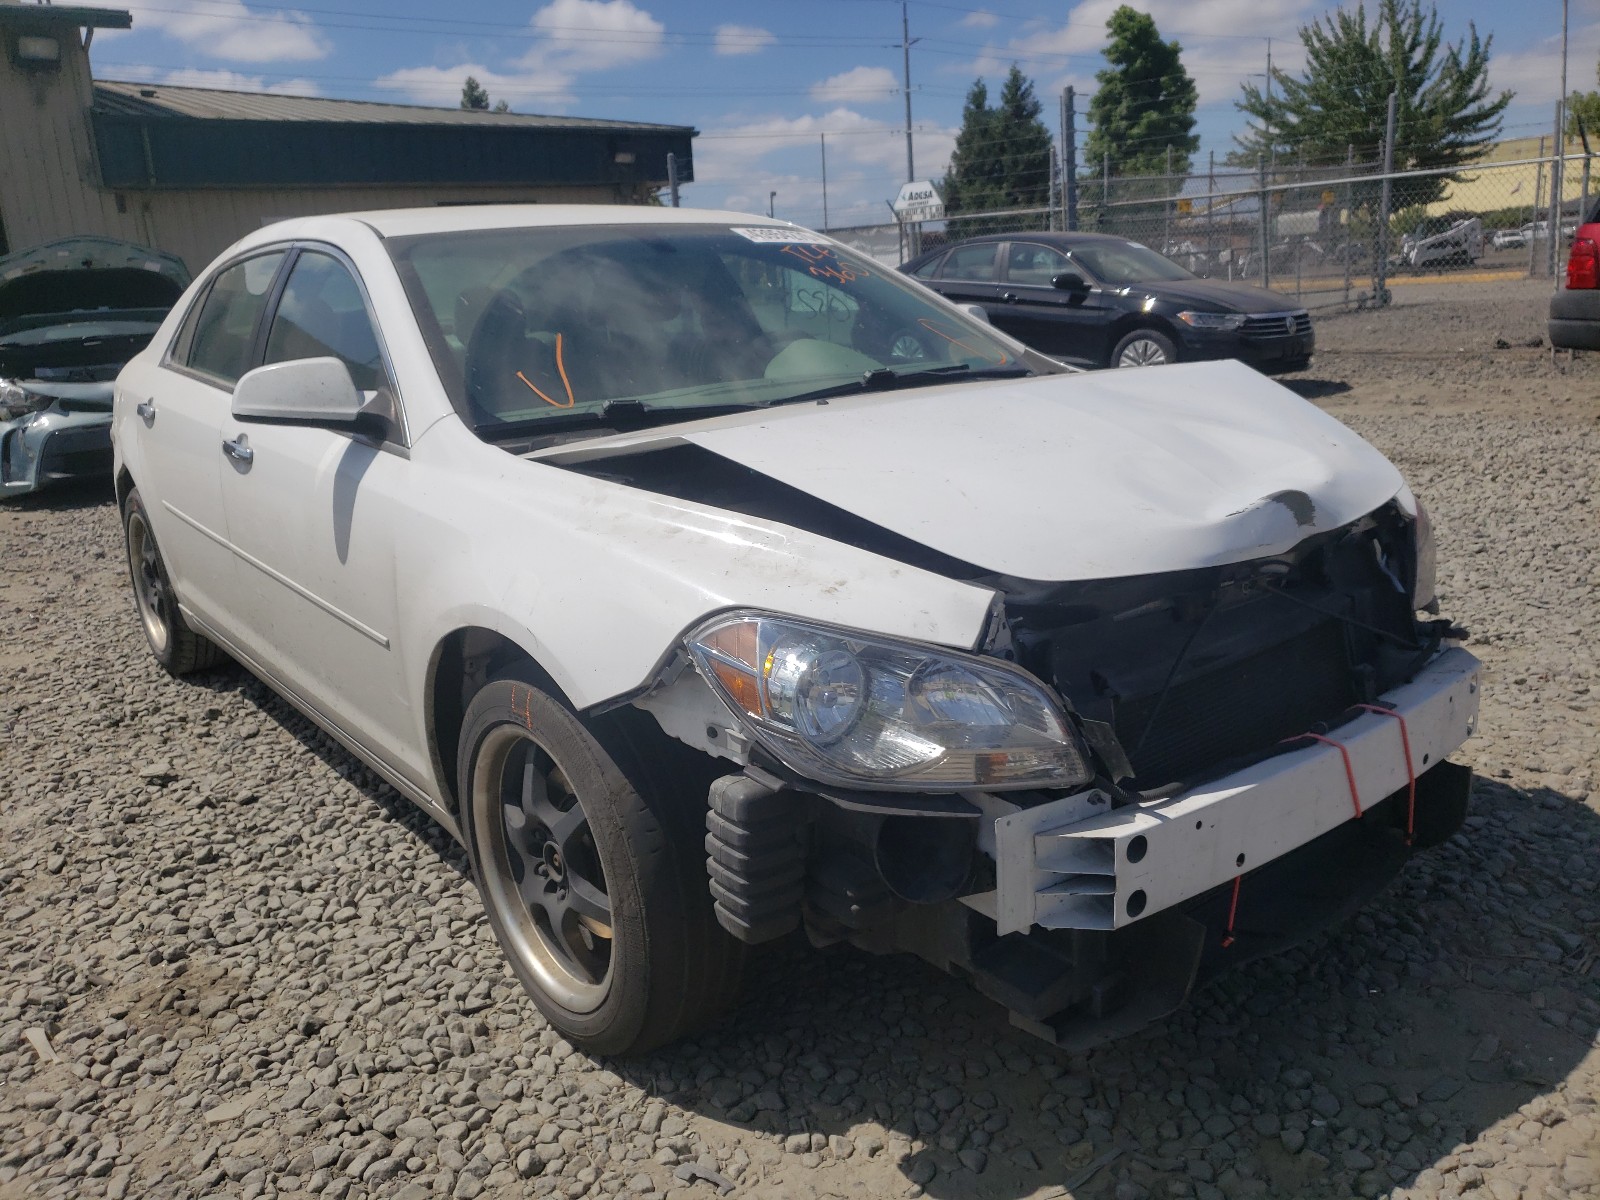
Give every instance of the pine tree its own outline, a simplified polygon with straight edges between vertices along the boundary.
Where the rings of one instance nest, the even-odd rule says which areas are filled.
[[[1052,142],[1050,133],[1040,120],[1041,106],[1030,82],[1014,64],[1008,73],[996,106],[990,107],[987,87],[981,78],[973,83],[964,106],[962,122],[947,174],[939,188],[948,213],[977,213],[1048,205],[1050,193]],[[964,234],[977,230],[964,226]]]
[[[1436,7],[1424,14],[1419,0],[1380,0],[1375,20],[1369,25],[1364,5],[1335,11],[1299,29],[1307,60],[1301,79],[1274,68],[1271,99],[1263,86],[1246,82],[1236,107],[1250,118],[1247,134],[1235,138],[1241,153],[1229,157],[1253,164],[1259,153],[1293,154],[1311,165],[1340,164],[1352,150],[1358,162],[1374,162],[1381,157],[1388,94],[1398,96],[1394,164],[1396,171],[1462,167],[1480,157],[1499,132],[1501,115],[1513,97],[1509,90],[1491,98],[1487,71],[1492,35],[1481,38],[1470,21],[1464,40],[1446,46]],[[1408,182],[1407,202],[1425,204],[1442,199],[1451,177],[1442,175]]]
[[[1588,135],[1591,146],[1600,145],[1600,91],[1582,92],[1574,91],[1569,97],[1567,104],[1567,116],[1565,136],[1577,139],[1580,135],[1580,126]],[[1600,63],[1597,63],[1596,76],[1600,82]]]
[[[1086,140],[1087,174],[1098,175],[1109,153],[1113,176],[1165,174],[1169,145],[1172,149],[1172,173],[1186,175],[1200,140],[1193,132],[1198,95],[1194,81],[1182,65],[1180,42],[1162,42],[1154,18],[1125,5],[1117,9],[1106,23],[1110,41],[1103,52],[1109,65],[1096,74],[1097,89],[1088,106],[1091,129]]]
[[[467,110],[488,110],[490,106],[490,98],[488,93],[474,77],[469,75],[465,79],[460,100],[460,108]]]

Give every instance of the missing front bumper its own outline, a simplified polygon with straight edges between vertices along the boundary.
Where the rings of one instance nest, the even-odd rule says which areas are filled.
[[[1338,728],[1331,744],[1314,744],[1278,755],[1165,800],[1110,809],[1103,796],[1084,794],[1004,815],[995,821],[996,892],[969,902],[991,908],[1000,935],[1033,929],[1116,930],[1165,911],[1318,839],[1409,783],[1401,720],[1369,711]],[[1382,696],[1383,705],[1402,717],[1414,769],[1420,776],[1470,737],[1477,722],[1480,663],[1467,651],[1454,646],[1440,653],[1410,682]]]

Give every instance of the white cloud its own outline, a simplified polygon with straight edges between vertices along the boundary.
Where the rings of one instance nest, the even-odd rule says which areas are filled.
[[[754,54],[777,41],[776,36],[769,31],[758,27],[725,24],[717,27],[715,31],[714,52],[720,56],[737,56]]]
[[[133,13],[135,30],[155,29],[211,57],[225,60],[256,63],[317,60],[327,56],[333,47],[307,14],[285,10],[262,13],[251,9],[240,0],[160,0],[154,5],[147,5],[140,0],[132,0],[123,6]]]
[[[529,26],[539,37],[523,55],[502,69],[464,60],[450,66],[419,66],[395,70],[375,80],[377,87],[400,92],[426,103],[445,103],[458,96],[465,77],[472,74],[496,100],[503,99],[515,105],[533,102],[555,109],[574,102],[571,86],[579,75],[641,63],[658,56],[663,50],[665,29],[661,22],[628,0],[555,0],[534,14]]]
[[[165,71],[149,69],[131,72],[136,78],[166,85],[285,95],[318,96],[322,91],[314,81],[306,79],[292,79],[268,84],[261,76],[250,75],[226,69],[208,69],[185,68]]]
[[[999,23],[1000,19],[996,14],[980,9],[967,14],[957,23],[961,28],[978,29],[985,29],[992,28]]]
[[[1272,37],[1274,68],[1294,71],[1303,61],[1303,48],[1294,32],[1315,15],[1321,0],[1148,0],[1139,7],[1154,18],[1162,39],[1181,42],[1184,66],[1195,80],[1201,106],[1233,102],[1241,81],[1252,74],[1261,75],[1265,69],[1265,38]],[[979,74],[993,82],[1015,61],[1026,74],[1040,81],[1041,92],[1056,92],[1070,84],[1082,92],[1093,92],[1095,73],[1106,65],[1101,53],[1107,41],[1106,22],[1123,0],[1080,0],[1063,24],[1033,23],[1003,44],[987,44],[977,58],[956,68],[958,74]]]
[[[777,215],[814,225],[822,224],[821,135],[827,133],[828,211],[831,225],[882,223],[890,217],[885,202],[895,197],[904,179],[905,154],[904,127],[842,106],[825,112],[794,117],[773,116],[726,122],[707,129],[695,142],[695,202],[754,212],[766,212],[769,191],[778,191]],[[917,127],[914,132],[919,178],[937,178],[946,171],[956,132],[953,128]]]
[[[394,91],[423,104],[448,105],[458,102],[465,78],[470,75],[480,83],[495,101],[503,99],[518,109],[530,104],[553,108],[571,104],[574,98],[570,91],[571,77],[563,75],[554,77],[516,70],[504,72],[475,61],[465,61],[449,67],[424,66],[399,69],[382,76],[375,81],[379,88]]]
[[[530,23],[535,32],[545,35],[520,59],[520,66],[568,74],[607,69],[648,60],[662,52],[664,25],[628,0],[555,0],[536,12]]]
[[[864,103],[887,100],[899,90],[900,82],[891,70],[881,67],[860,66],[815,83],[810,90],[811,97],[818,102],[836,104],[853,102]]]
[[[1489,78],[1496,95],[1501,89],[1512,89],[1516,94],[1516,103],[1542,103],[1546,109],[1546,116],[1553,121],[1554,102],[1560,95],[1560,37],[1558,33],[1534,43],[1524,50],[1507,53],[1496,48],[1490,57]],[[1568,90],[1587,91],[1595,89],[1596,79],[1593,65],[1600,56],[1600,21],[1569,26],[1568,59]]]

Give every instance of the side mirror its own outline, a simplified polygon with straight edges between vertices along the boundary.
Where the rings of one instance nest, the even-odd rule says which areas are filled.
[[[982,306],[975,304],[964,304],[959,306],[964,313],[976,320],[986,325],[991,324],[988,313]]]
[[[242,421],[301,424],[342,428],[354,427],[362,420],[365,401],[344,363],[333,356],[266,364],[247,373],[235,385],[231,406],[232,417]]]
[[[1053,276],[1051,280],[1051,286],[1057,290],[1078,291],[1087,290],[1088,286],[1084,278],[1075,272],[1062,272]]]

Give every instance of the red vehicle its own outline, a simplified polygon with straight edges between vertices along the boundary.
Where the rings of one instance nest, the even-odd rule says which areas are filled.
[[[1549,313],[1548,332],[1552,348],[1600,350],[1600,203],[1596,204],[1576,231],[1567,263],[1565,285],[1552,296]]]

